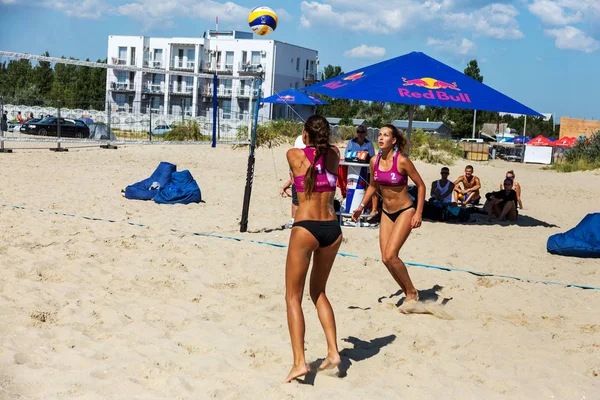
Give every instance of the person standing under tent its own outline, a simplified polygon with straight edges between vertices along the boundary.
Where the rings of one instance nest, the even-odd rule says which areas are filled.
[[[313,262],[310,278],[310,296],[316,307],[319,319],[325,334],[327,345],[327,355],[319,369],[328,369],[339,365],[341,361],[337,345],[335,319],[332,307],[325,292],[326,284],[338,250],[342,241],[342,232],[334,208],[334,199],[339,161],[339,150],[330,144],[330,130],[328,121],[321,116],[313,115],[305,121],[302,136],[307,148],[301,149],[294,148],[287,151],[287,159],[294,178],[299,201],[299,206],[291,232],[286,262],[286,295],[287,317],[293,353],[293,365],[284,382],[289,382],[310,372],[305,361],[304,339],[305,335],[305,322],[301,304],[307,274],[311,257]]]
[[[382,200],[382,213],[379,238],[382,261],[394,279],[400,286],[406,297],[400,311],[407,313],[417,311],[416,305],[419,298],[418,292],[413,284],[405,264],[399,257],[399,252],[413,229],[421,227],[422,215],[425,199],[426,187],[420,175],[411,161],[402,154],[407,144],[406,139],[395,126],[388,124],[380,129],[378,140],[380,151],[377,156],[372,158],[370,164],[370,184],[359,207],[353,211],[353,220],[357,221],[364,208],[364,202],[371,198],[377,189],[380,189]],[[416,210],[409,195],[407,186],[409,177],[416,185],[418,190]]]

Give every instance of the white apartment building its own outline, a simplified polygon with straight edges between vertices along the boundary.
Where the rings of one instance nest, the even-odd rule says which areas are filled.
[[[140,36],[108,36],[108,63],[161,69],[165,72],[153,74],[109,69],[107,75],[107,96],[114,111],[137,113],[158,113],[164,115],[181,115],[212,118],[213,98],[213,79],[177,75],[179,71],[218,74],[219,84],[217,91],[219,118],[223,120],[234,119],[249,119],[257,98],[258,78],[262,76],[261,98],[292,88],[302,88],[315,82],[317,78],[318,56],[317,51],[274,40],[255,40],[252,33],[237,31],[219,31],[209,30],[200,38],[159,38]],[[259,117],[264,119],[292,117],[296,114],[285,105],[264,104],[259,110]],[[313,106],[294,106],[295,111],[305,118],[314,112]],[[250,78],[243,80],[227,78],[233,76]]]

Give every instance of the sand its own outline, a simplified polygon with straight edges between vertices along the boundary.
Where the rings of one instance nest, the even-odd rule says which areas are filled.
[[[467,398],[594,399],[600,391],[600,291],[413,267],[409,271],[433,315],[404,315],[397,309],[404,297],[380,261],[376,228],[345,228],[341,251],[358,257],[337,257],[327,290],[336,313],[339,341],[343,362],[340,369],[309,375],[303,383],[282,384],[292,362],[284,304],[284,266],[287,249],[261,243],[288,244],[289,230],[278,229],[289,220],[290,198],[279,198],[279,188],[287,178],[285,152],[289,146],[258,150],[248,234],[238,233],[248,152],[224,146],[127,146],[114,150],[82,148],[59,154],[43,149],[18,148],[13,154],[0,154],[0,311],[0,399],[249,399],[317,398]],[[406,261],[542,280],[600,286],[598,261],[549,255],[545,248],[547,236],[573,228],[587,213],[599,211],[600,172],[561,174],[537,166],[501,162],[473,163],[485,191],[496,190],[507,169],[514,169],[523,189],[524,215],[517,225],[489,224],[483,215],[466,224],[426,223],[410,237],[400,255]],[[190,171],[200,184],[205,204],[166,205],[123,199],[120,188],[149,176],[160,161],[168,161]],[[306,350],[309,363],[325,356],[325,341],[314,309],[307,295],[303,304],[307,323]],[[427,183],[439,177],[440,166],[415,163]],[[455,179],[467,163],[462,159],[449,169]],[[222,235],[242,240],[193,235],[193,232]]]

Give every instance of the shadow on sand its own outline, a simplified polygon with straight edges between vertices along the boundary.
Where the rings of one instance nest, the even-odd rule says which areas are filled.
[[[353,346],[345,348],[340,351],[341,362],[334,375],[340,378],[346,377],[348,371],[354,362],[358,362],[372,357],[378,354],[382,348],[390,344],[396,339],[396,335],[391,335],[374,339],[369,341],[365,341],[352,336],[343,339],[341,340],[348,343]],[[310,364],[310,372],[302,379],[297,379],[298,382],[302,384],[314,385],[317,373],[327,373],[329,370],[319,371],[318,368],[325,359],[318,359]]]

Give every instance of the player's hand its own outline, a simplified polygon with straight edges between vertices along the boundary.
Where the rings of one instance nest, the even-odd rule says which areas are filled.
[[[415,229],[420,227],[422,223],[422,218],[421,214],[415,213],[412,218],[411,221],[411,228]]]
[[[363,211],[363,208],[360,207],[353,211],[352,216],[352,220],[355,222],[357,222],[359,218]]]

